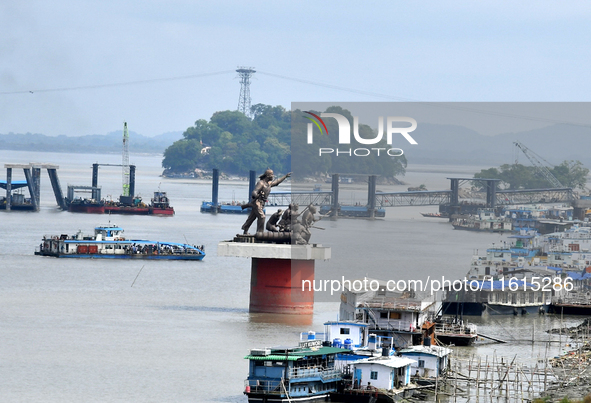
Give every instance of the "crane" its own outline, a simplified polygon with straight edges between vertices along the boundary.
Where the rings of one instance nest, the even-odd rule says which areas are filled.
[[[548,165],[549,163],[535,153],[523,144],[517,141],[512,143],[521,150],[533,165],[538,173],[544,177],[554,188],[565,188],[556,177],[552,174],[548,168],[539,161],[538,157],[545,161]]]
[[[129,134],[126,121],[125,123],[124,121],[123,138],[122,165],[122,175],[123,191],[122,196],[129,197],[130,195],[130,176],[129,153]]]

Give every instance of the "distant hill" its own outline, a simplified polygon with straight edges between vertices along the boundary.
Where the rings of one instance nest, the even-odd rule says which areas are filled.
[[[524,132],[508,133],[492,136],[484,136],[473,130],[460,126],[422,123],[412,134],[419,144],[415,146],[404,146],[404,151],[409,163],[450,165],[483,165],[492,167],[514,162],[515,154],[514,141],[520,141],[552,164],[558,164],[565,160],[578,160],[591,169],[591,128],[561,124],[557,124],[543,128]],[[67,152],[102,153],[121,153],[122,131],[117,131],[104,135],[91,135],[75,137],[59,136],[55,137],[38,134],[0,134],[0,149],[17,150]],[[163,153],[165,149],[183,137],[181,131],[165,133],[151,138],[130,131],[130,150],[135,153]],[[525,165],[530,165],[524,154],[518,153],[519,162]]]
[[[122,149],[122,131],[118,131],[103,135],[90,135],[74,137],[64,136],[48,136],[41,134],[34,134],[30,133],[22,134],[0,134],[0,149],[9,150],[41,151],[64,152],[97,153],[120,153]],[[134,153],[163,153],[166,148],[176,141],[182,138],[182,132],[169,132],[153,137],[147,137],[130,131],[130,151]]]
[[[485,136],[465,127],[449,125],[438,125],[423,123],[412,134],[419,145],[403,147],[409,163],[436,164],[472,165],[482,165],[499,166],[506,163],[510,164],[514,162],[515,154],[515,147],[512,142],[519,141],[552,164],[556,165],[565,160],[578,160],[591,169],[591,128],[561,124],[557,124],[543,128],[524,132],[508,133],[492,136]],[[524,154],[519,152],[518,156],[519,162],[525,165],[531,165]]]

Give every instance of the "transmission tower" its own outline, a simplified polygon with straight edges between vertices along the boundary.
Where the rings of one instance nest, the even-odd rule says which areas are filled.
[[[239,75],[241,87],[238,105],[238,111],[244,113],[245,115],[250,117],[251,100],[250,95],[250,80],[253,74],[256,72],[253,67],[239,67],[236,71]]]

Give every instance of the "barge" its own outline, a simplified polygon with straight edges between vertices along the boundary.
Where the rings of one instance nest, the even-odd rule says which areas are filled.
[[[63,234],[43,237],[42,241],[35,253],[35,255],[63,258],[93,258],[126,259],[173,260],[202,260],[205,256],[204,247],[187,244],[124,238],[123,228],[110,224],[96,227],[93,236],[86,236],[80,231],[74,235]]]

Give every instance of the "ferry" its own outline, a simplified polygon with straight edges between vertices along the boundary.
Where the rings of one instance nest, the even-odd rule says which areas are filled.
[[[124,238],[122,227],[112,224],[95,227],[94,236],[86,236],[80,230],[74,235],[63,234],[43,237],[42,241],[34,255],[64,258],[95,258],[128,259],[173,260],[202,260],[205,256],[204,247],[187,244]]]

